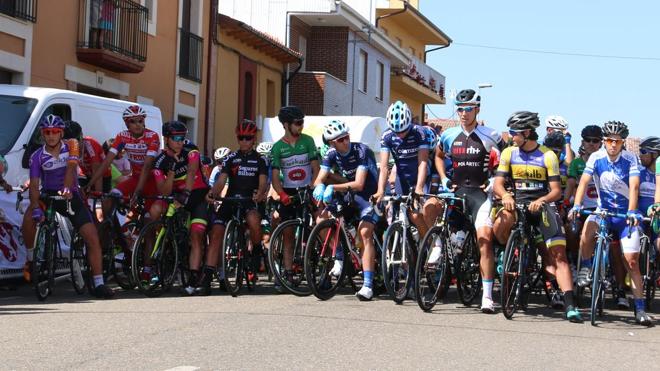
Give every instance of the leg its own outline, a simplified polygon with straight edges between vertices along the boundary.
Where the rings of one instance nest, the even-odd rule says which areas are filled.
[[[363,249],[361,258],[364,277],[364,284],[362,289],[357,294],[358,299],[363,300],[370,300],[373,296],[373,279],[375,272],[376,260],[376,253],[373,238],[373,234],[375,226],[372,222],[362,220],[358,226],[358,231],[363,243]]]
[[[511,230],[515,221],[515,213],[505,210],[501,210],[495,220],[493,226],[493,230],[494,234],[498,241],[503,245],[507,243]]]

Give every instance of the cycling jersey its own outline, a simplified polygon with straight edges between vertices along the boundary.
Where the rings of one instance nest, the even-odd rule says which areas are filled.
[[[596,187],[593,178],[587,186],[584,194],[583,201],[583,206],[587,209],[593,209],[597,208],[598,204],[598,195]],[[580,156],[572,161],[568,169],[567,176],[576,180],[577,183],[579,184],[583,171],[586,166],[586,163]]]
[[[4,157],[5,156],[0,155],[0,176],[4,177],[7,174],[8,170],[8,164]]]
[[[559,165],[557,157],[552,150],[539,144],[536,148],[531,151],[527,152],[518,147],[507,147],[502,153],[500,159],[500,163],[496,173],[497,177],[510,177],[513,182],[514,194],[517,202],[528,202],[533,201],[545,195],[549,192],[549,182],[560,181]]]
[[[418,172],[418,154],[421,149],[429,149],[426,132],[420,125],[412,125],[403,139],[391,130],[385,131],[381,139],[381,153],[385,152],[389,152],[395,161],[397,177],[396,182],[397,193],[402,194],[408,194],[412,188],[416,187]]]
[[[237,151],[231,153],[224,159],[221,172],[227,174],[229,182],[229,188],[227,193],[227,197],[243,196],[244,197],[252,197],[259,187],[259,179],[260,175],[267,175],[267,169],[263,157],[253,150],[246,152]]]
[[[560,182],[561,184],[562,196],[567,186],[568,172],[568,168],[564,160],[559,163]]]
[[[445,164],[450,164],[453,169],[452,183],[460,187],[477,188],[486,183],[489,177],[489,169],[491,153],[494,149],[497,153],[503,149],[504,143],[499,133],[493,129],[483,126],[477,125],[473,131],[469,133],[464,131],[462,126],[453,127],[442,133],[440,141],[440,147],[446,156],[446,160]]]
[[[74,139],[60,141],[60,152],[58,157],[55,157],[46,151],[45,145],[36,150],[32,155],[29,162],[30,174],[30,178],[41,178],[41,188],[46,191],[61,191],[64,187],[64,183],[67,167],[67,163],[71,161],[78,163],[79,159],[79,152],[78,141]],[[78,191],[78,183],[74,182],[71,191]]]
[[[644,212],[654,203],[655,190],[656,184],[656,176],[651,170],[641,165],[640,176],[640,181],[639,196],[638,209]]]
[[[311,161],[318,160],[317,148],[312,137],[302,133],[293,146],[283,138],[275,143],[271,151],[273,169],[279,169],[282,173],[282,186],[285,188],[295,188],[307,186],[311,183],[312,172]]]
[[[173,190],[182,192],[185,188],[188,172],[188,164],[198,162],[199,166],[194,176],[194,178],[192,190],[199,189],[207,189],[206,180],[202,173],[199,152],[196,147],[184,147],[179,155],[178,161],[166,151],[161,152],[154,161],[154,167],[152,171],[154,178],[157,182],[163,182],[167,178],[167,174],[170,169],[170,161],[174,162],[174,169],[175,177],[173,186]]]
[[[339,153],[335,148],[331,148],[326,154],[321,164],[322,169],[330,171],[335,165],[343,177],[350,181],[355,181],[357,170],[362,170],[367,171],[367,177],[362,191],[356,193],[367,199],[377,191],[377,187],[378,171],[376,165],[375,156],[372,150],[366,145],[362,143],[350,143],[349,151],[345,154]]]
[[[620,153],[614,161],[610,161],[606,151],[604,148],[592,154],[587,162],[584,173],[592,176],[597,187],[599,198],[599,207],[613,212],[626,213],[629,205],[629,182],[631,177],[640,177],[638,161],[635,155],[625,150]]]
[[[209,179],[209,186],[213,187],[215,183],[219,177],[222,169],[222,166],[220,165],[216,165],[212,170]]]
[[[146,157],[155,157],[158,153],[160,149],[160,139],[157,133],[149,129],[145,129],[143,135],[136,139],[128,130],[121,131],[116,137],[109,151],[115,154],[119,153],[121,150],[125,150],[127,158],[131,164],[132,174],[133,177],[139,177]]]
[[[87,136],[83,138],[83,153],[82,160],[80,164],[80,170],[83,175],[88,178],[91,178],[93,172],[92,165],[96,164],[100,165],[105,158],[105,154],[101,145],[92,137]],[[110,177],[112,173],[109,166],[104,172],[103,177]]]

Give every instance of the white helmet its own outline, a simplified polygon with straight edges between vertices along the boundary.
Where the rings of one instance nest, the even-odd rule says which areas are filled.
[[[546,123],[546,127],[549,128],[565,130],[568,129],[568,122],[563,117],[556,115],[551,115],[553,116],[548,116],[545,121]]]
[[[273,146],[273,142],[262,142],[257,145],[256,149],[257,153],[258,153],[263,156],[269,156],[271,152]]]
[[[323,130],[323,137],[326,141],[330,141],[346,135],[349,131],[347,126],[344,121],[336,119],[325,124]]]
[[[216,149],[214,153],[214,159],[217,161],[219,161],[225,157],[231,152],[229,148],[225,147],[221,147],[217,149]]]
[[[410,110],[407,104],[401,101],[396,101],[389,106],[386,116],[386,120],[389,127],[393,132],[398,133],[402,132],[408,129],[411,125],[412,119],[412,115]]]

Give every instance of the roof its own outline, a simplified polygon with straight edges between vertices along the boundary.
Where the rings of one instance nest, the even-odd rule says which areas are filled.
[[[301,53],[290,48],[281,43],[274,37],[266,33],[260,31],[241,21],[235,19],[220,13],[218,15],[218,24],[221,30],[225,31],[232,37],[237,39],[246,44],[283,63],[291,63],[300,61],[302,57]]]
[[[395,16],[392,19],[393,22],[400,22],[408,26],[407,31],[412,33],[420,41],[427,45],[449,45],[454,41],[436,25],[412,5],[407,4],[402,8],[376,8],[376,15],[379,17],[384,17]],[[423,29],[416,32],[414,25],[421,25]]]

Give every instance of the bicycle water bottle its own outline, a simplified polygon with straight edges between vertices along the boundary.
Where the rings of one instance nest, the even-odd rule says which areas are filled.
[[[503,269],[504,271],[503,264],[503,259],[504,251],[500,251],[499,255],[498,253],[497,261],[496,270],[499,276],[501,277],[503,274]]]
[[[450,241],[454,247],[457,254],[462,252],[462,248],[465,240],[466,235],[464,231],[460,230],[459,230],[455,233],[451,233],[450,237]]]

